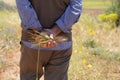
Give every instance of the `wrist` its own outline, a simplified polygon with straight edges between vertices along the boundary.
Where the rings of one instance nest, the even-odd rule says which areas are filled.
[[[51,29],[55,36],[57,36],[61,31],[61,29],[57,26],[59,25],[54,25],[52,29]]]

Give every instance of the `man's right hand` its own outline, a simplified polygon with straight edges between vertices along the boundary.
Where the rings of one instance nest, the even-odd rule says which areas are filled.
[[[53,40],[49,40],[49,41],[41,46],[41,47],[46,48],[51,48],[56,46],[57,45],[56,41]]]
[[[53,33],[50,31],[48,30],[50,29],[47,29],[43,31],[48,34],[49,37],[50,35],[51,39],[50,40],[41,46],[42,47],[47,48],[51,48],[56,46],[57,44],[57,42],[53,39],[51,38],[54,38],[54,33]]]

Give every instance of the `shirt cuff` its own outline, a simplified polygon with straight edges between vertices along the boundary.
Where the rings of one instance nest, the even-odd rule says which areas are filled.
[[[32,28],[42,28],[42,26],[39,21],[40,20],[35,20],[37,21],[32,24],[31,25]]]
[[[30,28],[42,28],[42,25],[38,22],[40,21],[36,22],[30,25],[25,25],[21,23],[21,25],[24,30],[26,30]]]
[[[64,22],[63,24],[62,19],[61,21],[60,19],[56,21],[56,23],[61,30],[65,33],[70,33],[70,31],[66,28]]]

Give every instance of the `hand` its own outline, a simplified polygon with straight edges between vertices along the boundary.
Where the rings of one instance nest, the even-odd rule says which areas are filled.
[[[51,39],[47,42],[45,43],[40,47],[49,48],[53,47],[57,45],[57,43],[58,42],[54,41],[53,37],[54,39],[54,34],[52,30],[50,29],[44,29],[44,32],[48,34],[49,37],[50,35]]]
[[[53,34],[54,36],[54,37],[58,35],[61,31],[61,29],[57,26],[59,25],[54,25],[52,29],[44,29],[47,33],[48,35]]]
[[[57,45],[56,41],[55,41],[51,39],[52,40],[50,40],[46,43],[41,46],[41,47],[46,48],[51,48],[56,46]]]
[[[56,25],[54,25],[52,29],[44,29],[44,30],[48,35],[54,38],[55,37],[61,32],[61,29]],[[56,46],[57,44],[57,42],[51,39],[51,40],[47,42],[47,43],[42,46],[42,47],[46,48],[50,48]],[[51,35],[52,33],[52,36]]]
[[[61,31],[61,29],[56,25],[54,25],[52,29],[43,29],[44,32],[48,34],[48,36],[52,37],[51,38],[48,42],[44,44],[43,45],[42,47],[46,48],[50,48],[56,46],[57,44],[57,42],[52,39],[53,38],[57,36]]]

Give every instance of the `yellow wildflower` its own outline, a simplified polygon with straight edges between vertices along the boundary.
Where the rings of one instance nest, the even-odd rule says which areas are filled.
[[[114,13],[113,13],[111,14],[110,14],[106,16],[106,20],[110,21],[114,21],[118,20],[118,15]]]
[[[107,20],[106,19],[106,14],[101,14],[98,16],[98,20],[103,21]]]
[[[90,28],[89,30],[88,28],[88,32],[90,36],[94,36],[95,35],[95,31],[94,30]]]
[[[93,66],[90,64],[87,65],[89,69],[90,68]]]
[[[103,21],[109,21],[116,22],[114,21],[118,20],[118,14],[114,13],[110,14],[106,15],[108,14],[101,14],[98,16],[98,20]]]
[[[84,59],[83,58],[82,63],[86,64],[88,62],[86,61],[88,60]]]

